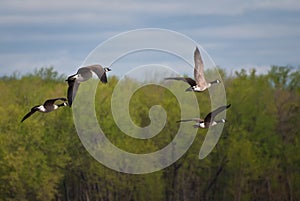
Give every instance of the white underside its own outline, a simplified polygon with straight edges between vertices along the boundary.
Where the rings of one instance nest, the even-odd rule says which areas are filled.
[[[193,87],[193,90],[196,91],[200,92],[204,91],[210,87],[211,85],[209,82],[208,85],[204,87],[201,87],[201,88],[198,86],[197,85]]]
[[[38,107],[38,110],[41,112],[47,112],[45,107],[42,105]]]
[[[205,128],[205,126],[204,122],[200,123],[199,122],[199,127],[204,128]]]
[[[44,113],[48,112],[52,112],[51,111],[47,111],[45,107],[42,105],[38,107],[38,109],[39,111]],[[57,105],[53,105],[54,108],[52,109],[54,110],[58,109],[58,106]]]
[[[197,124],[194,126],[198,126],[202,128],[206,128],[205,125],[205,124],[206,123],[202,122]],[[210,126],[214,126],[218,124],[218,123],[214,121],[212,122],[211,122]]]

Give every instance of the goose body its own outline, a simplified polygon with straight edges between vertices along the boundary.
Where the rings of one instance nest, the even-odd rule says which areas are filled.
[[[202,92],[203,92],[214,84],[220,83],[220,79],[219,81],[218,79],[210,82],[207,82],[204,76],[204,66],[199,49],[198,50],[197,46],[194,52],[194,61],[195,65],[194,70],[194,79],[187,77],[169,77],[164,79],[167,80],[178,80],[183,81],[189,84],[191,86],[185,90],[187,91]]]
[[[66,81],[68,82],[68,89],[67,94],[69,107],[70,105],[70,108],[77,92],[80,83],[86,81],[92,77],[93,73],[95,73],[98,77],[102,83],[107,83],[107,79],[106,72],[111,71],[111,69],[106,67],[103,68],[101,65],[93,65],[84,67],[78,69],[77,73],[68,77]]]
[[[67,106],[67,102],[66,104],[67,99],[65,98],[56,98],[54,99],[49,99],[44,102],[43,105],[39,105],[32,107],[30,112],[29,112],[22,118],[21,122],[22,122],[28,118],[33,114],[38,111],[38,112],[47,113],[55,110],[63,106]],[[64,101],[63,102],[63,103],[57,105],[54,103],[58,100]]]
[[[186,122],[193,121],[197,123],[194,126],[194,128],[208,128],[212,126],[214,126],[220,123],[224,123],[227,121],[224,119],[218,120],[214,120],[215,116],[222,112],[223,111],[227,109],[232,105],[230,104],[226,106],[222,106],[213,111],[206,115],[207,116],[203,119],[199,118],[195,118],[182,120],[176,121],[179,122]]]

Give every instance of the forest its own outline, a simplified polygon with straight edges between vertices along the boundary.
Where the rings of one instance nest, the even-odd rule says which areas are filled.
[[[300,69],[292,66],[272,66],[267,74],[259,74],[253,69],[249,71],[241,70],[228,75],[225,70],[219,69],[226,91],[227,101],[232,106],[227,110],[225,127],[216,146],[206,158],[199,160],[199,151],[207,130],[198,129],[196,138],[190,148],[178,161],[162,170],[147,174],[126,174],[109,169],[93,158],[86,150],[79,139],[74,125],[72,111],[69,107],[63,107],[48,114],[36,113],[21,124],[20,120],[35,105],[42,104],[47,98],[66,97],[67,84],[65,75],[61,75],[52,67],[40,68],[31,73],[22,75],[17,73],[0,77],[0,91],[2,95],[0,109],[0,200],[7,201],[113,201],[117,200],[128,201],[211,201],[296,201],[300,199]],[[110,98],[119,77],[109,75],[107,85],[99,84],[95,100],[101,103],[101,107],[96,107],[97,117],[100,125],[111,142],[122,149],[135,153],[146,153],[161,149],[173,139],[179,125],[175,122],[180,116],[180,108],[175,98],[168,90],[154,85],[143,87],[135,93],[130,102],[130,115],[136,125],[143,127],[149,124],[149,110],[152,105],[160,104],[167,113],[167,125],[159,135],[147,140],[134,139],[124,134],[115,124],[111,113]],[[201,103],[201,117],[211,110],[208,91],[196,95]],[[150,89],[156,93],[147,93]]]

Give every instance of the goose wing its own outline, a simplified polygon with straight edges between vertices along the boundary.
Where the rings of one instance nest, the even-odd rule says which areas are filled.
[[[57,100],[66,101],[68,100],[66,98],[58,97],[60,98],[49,99],[45,101],[43,105],[46,109],[48,111],[52,111],[54,107],[54,104]]]
[[[91,78],[92,76],[92,72],[90,66],[85,66],[87,67],[82,67],[78,69],[77,74],[74,75],[80,75],[80,78],[76,78],[78,79],[78,81],[82,82],[87,80]]]
[[[48,105],[53,105],[57,100],[66,101],[68,100],[65,98],[61,97],[59,98],[49,99],[45,101],[43,105],[45,106]]]
[[[194,53],[194,61],[195,65],[194,70],[194,78],[198,86],[203,87],[207,85],[207,83],[204,76],[204,66],[203,61],[201,57],[200,51],[199,50],[197,46]]]
[[[165,80],[178,80],[183,81],[189,84],[191,87],[196,85],[195,79],[194,81],[192,78],[187,78],[189,77],[185,78],[187,77],[167,77],[169,78],[165,78]]]
[[[77,92],[79,86],[79,82],[78,82],[75,80],[69,80],[68,82],[68,86],[67,95],[68,105],[71,107],[73,101]]]
[[[187,122],[192,121],[197,122],[201,122],[204,120],[200,118],[193,118],[191,119],[185,119],[177,121],[176,120],[177,123],[182,122]]]
[[[94,72],[95,74],[96,72],[96,74],[101,81],[103,83],[107,83],[107,78],[106,73],[104,69],[101,65],[94,65],[86,67],[88,68]]]
[[[230,104],[226,106],[222,106],[211,112],[205,117],[204,122],[208,123],[212,121],[214,120],[212,119],[214,119],[216,115],[225,110],[231,106],[231,104]]]
[[[32,108],[30,112],[29,112],[22,118],[21,123],[28,118],[38,110],[35,108],[39,106],[36,106]]]

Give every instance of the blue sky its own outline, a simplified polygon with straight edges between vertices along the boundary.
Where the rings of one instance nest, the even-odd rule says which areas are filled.
[[[66,75],[74,73],[91,51],[104,41],[117,34],[135,29],[148,28],[158,28],[169,29],[184,34],[199,43],[208,53],[217,65],[226,69],[229,73],[242,68],[255,68],[260,72],[266,72],[270,65],[287,65],[300,66],[300,0],[251,0],[247,1],[233,0],[209,1],[175,1],[117,0],[103,1],[95,0],[89,1],[69,0],[65,1],[11,0],[1,0],[0,7],[0,75],[8,75],[15,71],[22,73],[32,72],[36,68],[48,66],[54,66],[55,70]]]

